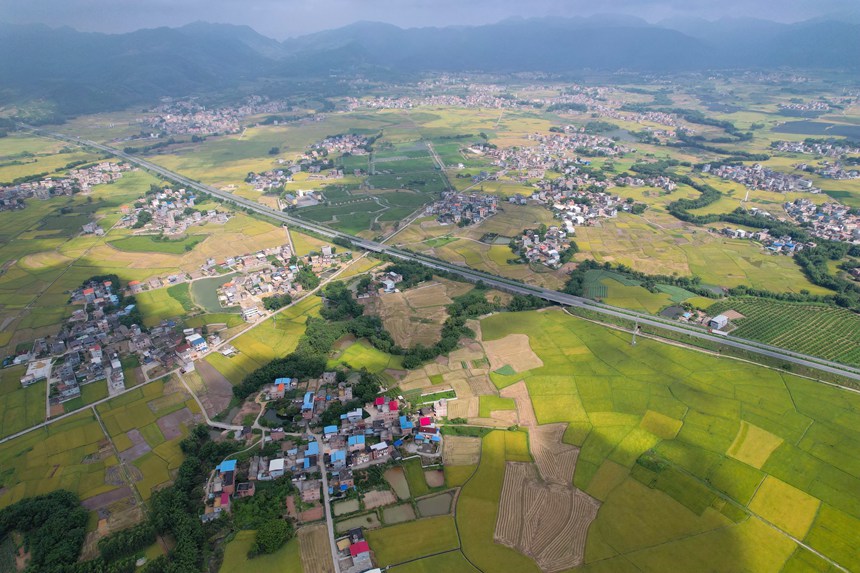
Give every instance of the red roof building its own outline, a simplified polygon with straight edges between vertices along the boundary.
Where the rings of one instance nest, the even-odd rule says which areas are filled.
[[[399,409],[399,402],[395,400],[391,400],[388,405],[390,413],[391,412],[397,412]]]
[[[419,419],[419,426],[429,426],[433,423],[430,417],[422,417],[420,418]]]
[[[366,553],[370,551],[369,544],[365,541],[360,541],[362,542],[355,543],[350,546],[350,553],[353,558],[363,553]]]
[[[375,406],[383,406],[384,404],[384,400],[385,400],[383,396],[378,396],[380,397],[375,398],[374,403]]]

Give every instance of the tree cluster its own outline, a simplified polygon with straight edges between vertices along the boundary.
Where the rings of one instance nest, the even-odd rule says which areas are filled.
[[[288,294],[281,294],[262,298],[264,308],[270,311],[274,311],[284,307],[292,303],[292,297]]]

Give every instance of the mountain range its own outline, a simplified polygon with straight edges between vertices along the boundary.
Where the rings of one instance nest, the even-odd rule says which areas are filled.
[[[0,24],[0,103],[11,104],[38,98],[53,103],[61,115],[116,109],[151,102],[162,96],[180,96],[236,90],[243,86],[358,73],[396,78],[434,71],[460,72],[475,71],[498,73],[532,71],[563,73],[625,70],[643,72],[669,72],[734,68],[769,69],[780,67],[854,70],[860,67],[860,24],[850,20],[818,20],[789,24],[750,19],[696,20],[669,20],[654,24],[633,17],[608,15],[585,18],[510,19],[491,25],[403,29],[389,24],[361,22],[280,42],[256,33],[251,27],[200,22],[177,28],[146,29],[124,34],[81,33],[69,28],[52,29],[45,26]]]

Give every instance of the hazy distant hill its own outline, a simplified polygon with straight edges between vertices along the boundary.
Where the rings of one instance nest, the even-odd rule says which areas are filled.
[[[56,102],[62,114],[73,114],[149,102],[166,95],[176,96],[225,90],[262,79],[328,77],[332,72],[399,73],[411,74],[426,71],[484,71],[495,72],[542,71],[560,72],[589,70],[674,71],[730,67],[860,68],[860,25],[851,22],[817,21],[788,25],[756,20],[669,20],[653,26],[637,18],[610,15],[570,19],[513,19],[486,26],[402,29],[388,24],[363,22],[278,43],[245,26],[197,23],[178,28],[158,28],[117,35],[82,33],[66,28],[0,25],[0,101],[40,98]]]

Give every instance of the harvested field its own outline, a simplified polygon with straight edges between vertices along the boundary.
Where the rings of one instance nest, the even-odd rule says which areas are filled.
[[[323,524],[313,526],[303,527],[298,530],[298,535],[300,546],[301,562],[305,573],[335,573],[331,554],[331,550],[326,526]]]
[[[455,495],[451,492],[445,492],[445,493],[429,497],[423,498],[417,502],[417,507],[421,517],[427,517],[443,515],[450,513],[452,501]]]
[[[504,426],[511,426],[518,423],[518,418],[516,410],[497,410],[491,412],[491,417],[490,419]]]
[[[520,425],[531,428],[537,426],[537,421],[527,387],[524,381],[520,381],[501,390],[499,394],[503,397],[514,399],[518,416],[520,421]]]
[[[195,369],[200,376],[205,387],[205,392],[197,394],[201,401],[206,412],[210,417],[214,417],[228,406],[233,396],[232,390],[233,386],[223,375],[208,362],[204,360],[200,360],[195,363]]]
[[[496,370],[506,365],[510,366],[517,372],[522,372],[543,366],[543,362],[531,349],[528,336],[524,334],[511,334],[498,340],[482,342],[483,346],[490,363],[490,370]]]
[[[529,449],[535,463],[507,462],[494,538],[498,542],[516,549],[534,559],[544,572],[552,573],[581,565],[584,561],[588,528],[597,515],[600,502],[572,485],[579,448],[561,442],[567,428],[567,423],[537,425],[528,390],[524,382],[518,382],[502,390],[501,395],[514,399],[522,425],[528,427]]]
[[[732,320],[736,320],[745,318],[745,316],[738,312],[734,310],[730,310],[720,313],[727,317],[730,321]]]
[[[562,439],[568,424],[550,424],[532,428],[529,433],[531,452],[542,478],[547,482],[565,485],[572,483],[576,462],[579,452],[579,448],[563,443]]]
[[[534,559],[544,572],[553,573],[583,564],[588,527],[596,517],[599,503],[583,492],[569,485],[550,484],[537,477],[534,464],[507,462],[495,534],[496,541],[518,550]]]
[[[480,438],[453,436],[446,436],[443,445],[443,462],[445,466],[474,465],[478,463],[480,459],[481,447],[482,442]]]
[[[117,489],[91,497],[81,502],[82,506],[91,511],[105,507],[124,499],[132,497],[132,492],[130,487],[126,485]]]
[[[379,316],[397,344],[407,348],[418,344],[431,345],[438,341],[443,323],[448,317],[446,306],[452,303],[451,296],[457,296],[470,289],[471,285],[441,279],[437,279],[399,293],[391,293],[369,299],[366,304],[370,312]]]
[[[335,529],[337,533],[343,533],[351,529],[359,527],[370,529],[376,528],[382,526],[376,513],[376,512],[348,518],[335,523]]]
[[[445,482],[444,473],[442,470],[425,470],[424,473],[425,480],[428,486],[432,488],[444,486]]]
[[[363,499],[366,509],[372,509],[392,504],[397,502],[397,497],[391,490],[371,490],[365,494]]]
[[[496,395],[496,388],[485,373],[481,375],[468,377],[467,381],[474,394],[478,396],[485,395]]]
[[[350,513],[357,512],[360,508],[359,500],[354,499],[343,501],[332,504],[333,512],[334,515],[337,516],[345,515]]]
[[[409,504],[402,504],[397,506],[387,508],[383,510],[383,520],[388,525],[414,520],[416,517],[413,507]]]
[[[393,489],[399,499],[404,500],[410,498],[410,493],[405,473],[402,467],[392,467],[385,471],[384,476],[385,479]]]
[[[509,462],[506,466],[504,479],[500,501],[500,509],[495,531],[495,538],[498,542],[511,547],[516,547],[521,539],[524,513],[524,502],[531,502],[536,490],[529,489],[527,493],[524,491],[528,482],[537,481],[537,473],[534,464],[528,463],[517,463]]]
[[[468,398],[458,398],[457,400],[448,402],[448,418],[472,418],[477,417],[479,410],[479,402],[477,397],[470,397]]]
[[[163,435],[167,441],[182,437],[183,434],[180,425],[188,426],[194,419],[193,413],[186,407],[158,419],[157,424]]]

